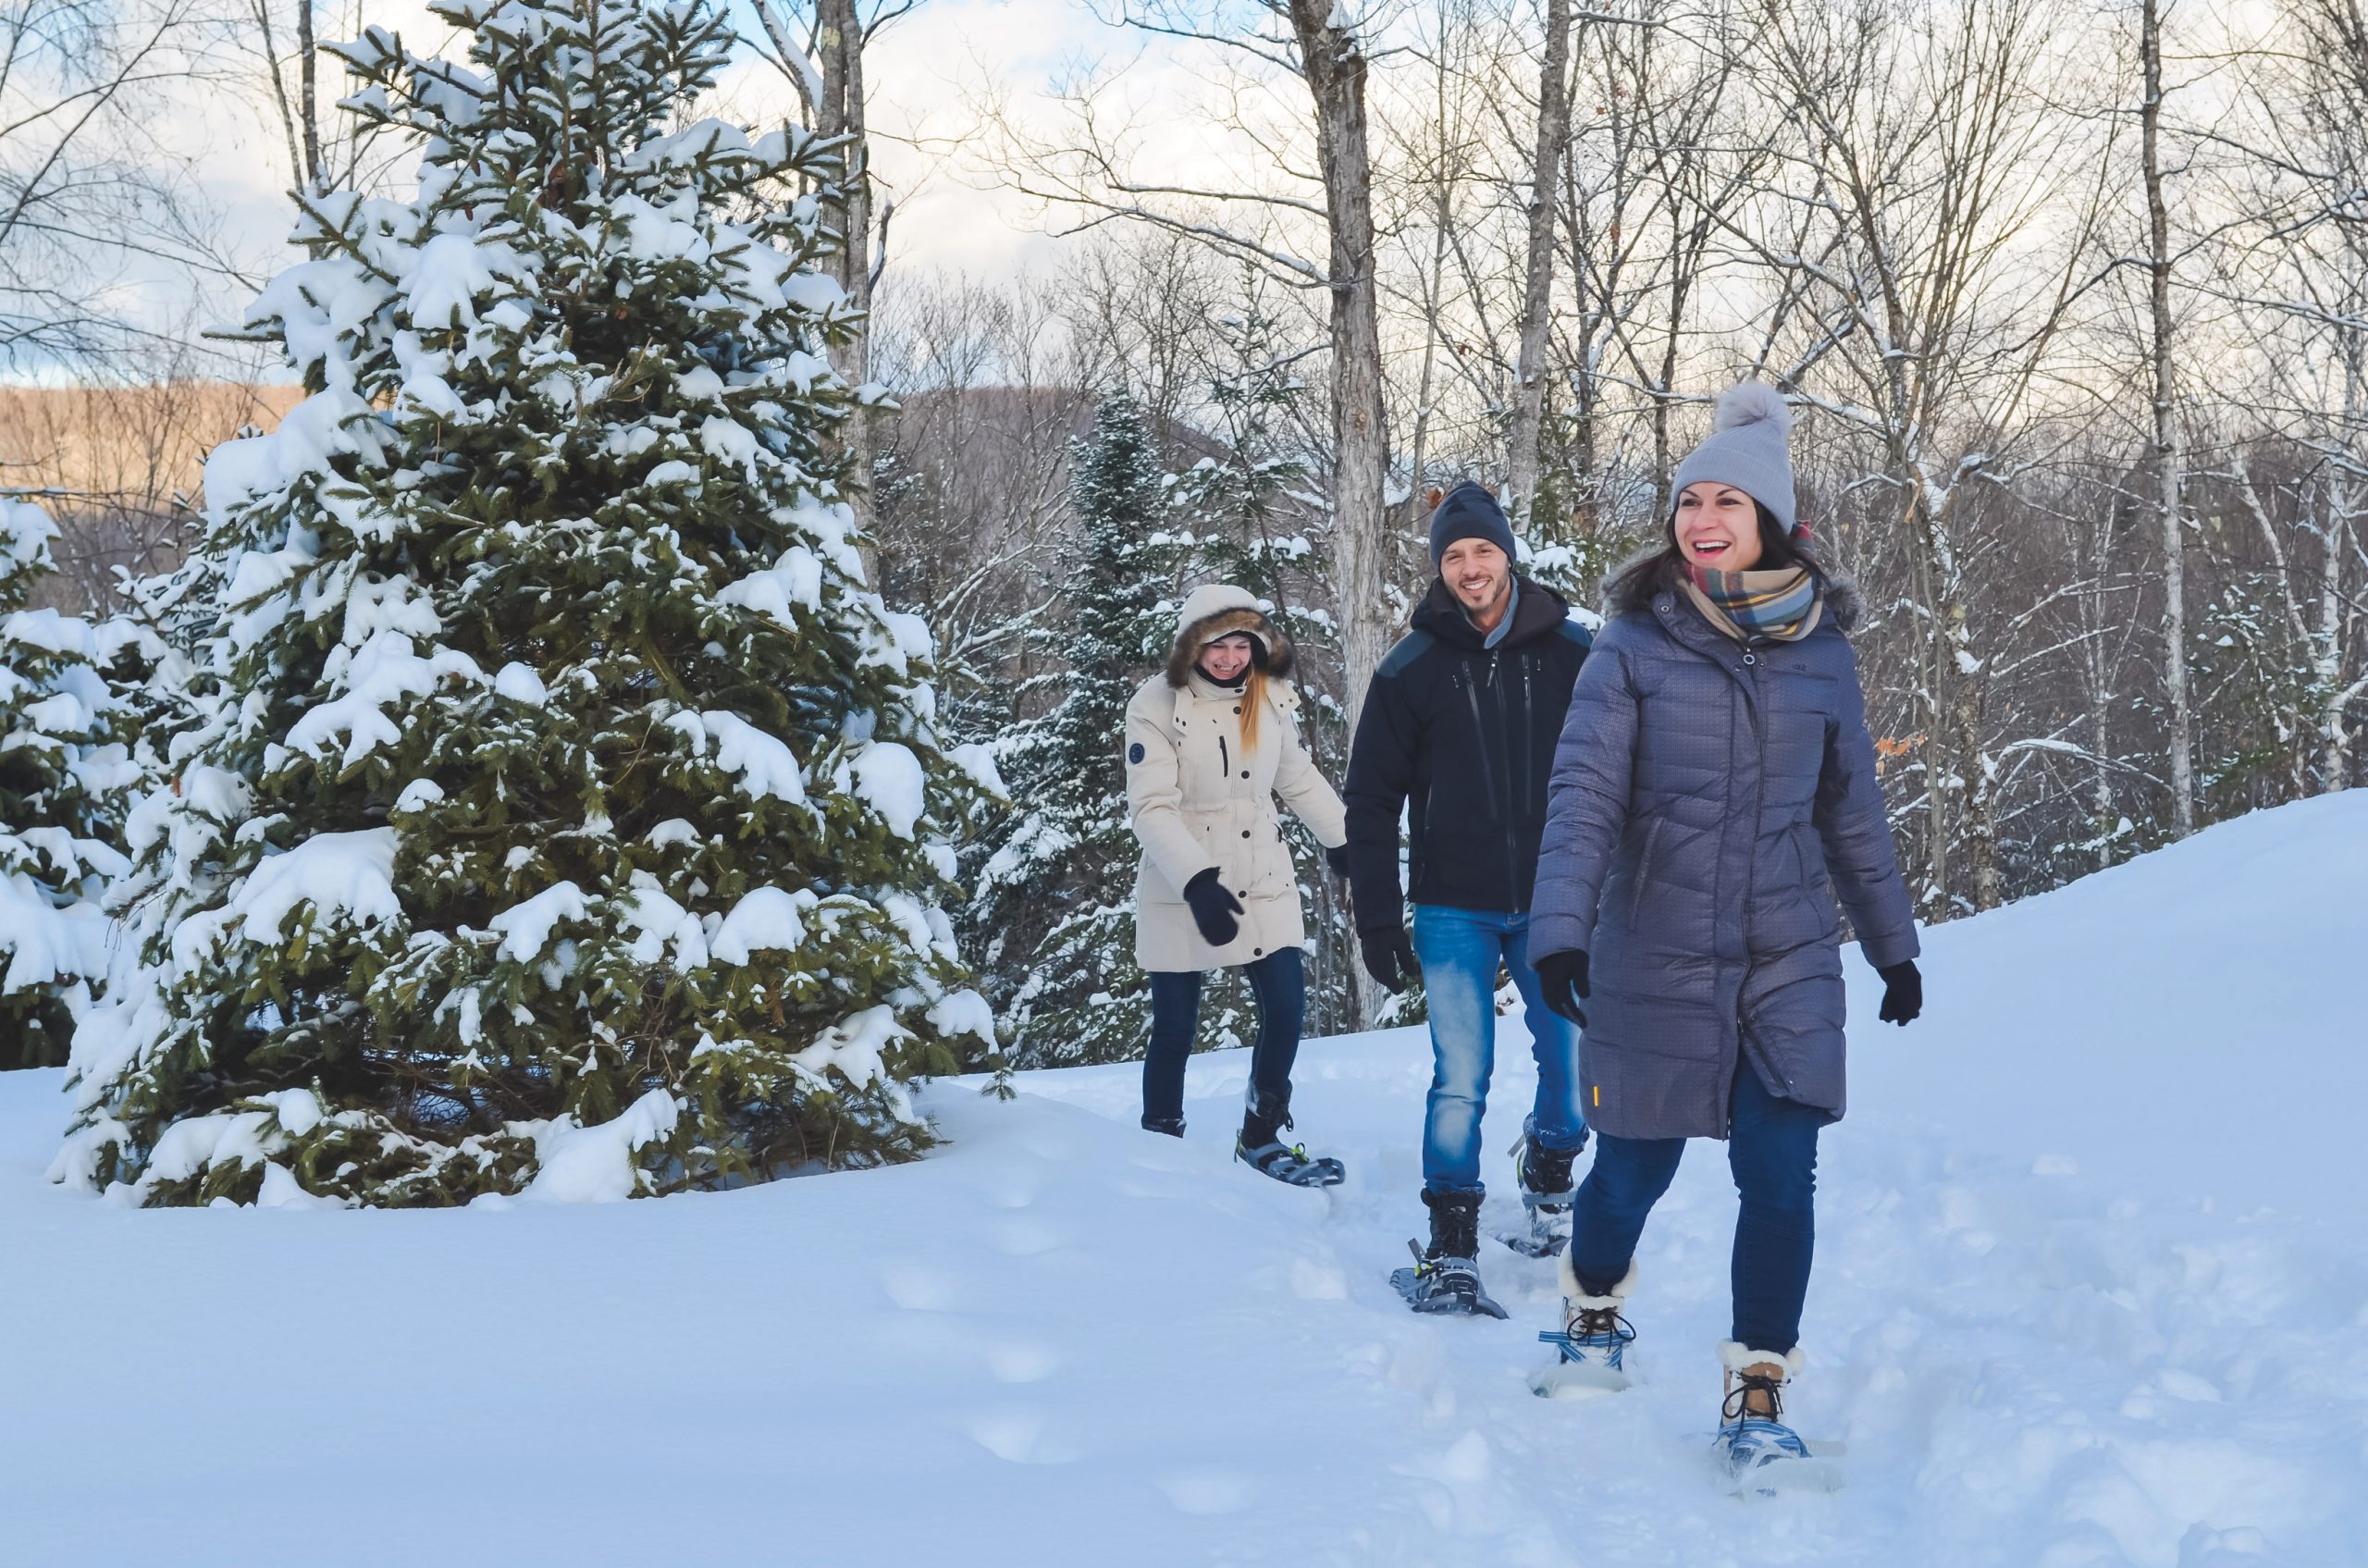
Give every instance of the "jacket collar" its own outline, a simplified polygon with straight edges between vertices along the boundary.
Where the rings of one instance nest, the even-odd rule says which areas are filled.
[[[1515,576],[1515,600],[1509,618],[1509,627],[1497,646],[1511,648],[1552,633],[1568,618],[1569,605],[1559,594],[1527,577]],[[1487,639],[1475,628],[1442,578],[1435,577],[1427,593],[1410,616],[1411,625],[1455,647],[1479,651],[1487,646]]]
[[[1185,686],[1169,688],[1173,698],[1175,721],[1180,724],[1190,722],[1194,704],[1201,702],[1236,704],[1242,700],[1241,689],[1217,686],[1194,671],[1189,674]],[[1265,683],[1265,699],[1268,707],[1286,716],[1293,714],[1301,703],[1293,684],[1270,674]]]

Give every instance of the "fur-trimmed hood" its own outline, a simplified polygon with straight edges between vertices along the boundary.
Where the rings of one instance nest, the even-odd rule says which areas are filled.
[[[1669,547],[1663,545],[1640,551],[1611,571],[1603,581],[1603,612],[1608,618],[1625,614],[1648,613],[1658,594],[1675,586],[1665,573],[1646,569],[1655,559],[1666,557]],[[1864,599],[1854,578],[1820,565],[1816,568],[1821,578],[1826,616],[1838,631],[1852,633],[1863,620]]]
[[[1258,607],[1247,590],[1227,585],[1209,585],[1197,589],[1188,599],[1179,616],[1179,626],[1166,662],[1166,680],[1172,688],[1184,689],[1202,648],[1215,639],[1237,633],[1247,633],[1261,649],[1260,666],[1271,679],[1289,679],[1295,662],[1295,650],[1289,640]]]

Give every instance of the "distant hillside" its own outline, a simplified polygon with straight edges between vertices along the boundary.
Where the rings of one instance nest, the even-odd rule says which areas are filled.
[[[60,525],[59,575],[47,586],[41,601],[80,611],[102,600],[118,566],[148,572],[171,564],[183,547],[173,498],[198,499],[204,456],[214,446],[248,424],[268,429],[302,396],[301,387],[187,380],[117,387],[0,388],[0,482],[13,490],[54,492],[39,499]]]

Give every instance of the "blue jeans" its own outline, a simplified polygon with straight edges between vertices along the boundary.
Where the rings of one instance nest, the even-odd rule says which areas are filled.
[[[1243,967],[1258,1005],[1259,1025],[1252,1056],[1251,1085],[1253,1095],[1287,1100],[1303,1019],[1304,1001],[1303,954],[1299,947],[1284,947]],[[1186,1065],[1195,1037],[1203,974],[1193,972],[1151,972],[1153,1019],[1142,1078],[1144,1124],[1182,1117]]]
[[[1732,1338],[1748,1349],[1782,1353],[1795,1348],[1813,1257],[1816,1147],[1819,1129],[1830,1119],[1826,1112],[1770,1094],[1747,1062],[1740,1062],[1733,1084],[1728,1157],[1740,1203],[1731,1260]],[[1606,1293],[1626,1275],[1648,1213],[1672,1180],[1686,1142],[1683,1138],[1634,1140],[1600,1135],[1593,1163],[1575,1197],[1570,1255],[1573,1271],[1585,1290]]]
[[[1509,970],[1523,1002],[1539,1075],[1534,1111],[1537,1141],[1542,1147],[1574,1150],[1584,1146],[1588,1133],[1579,1104],[1576,1028],[1544,1006],[1537,976],[1527,957],[1529,917],[1523,914],[1474,910],[1438,905],[1416,905],[1412,933],[1427,1002],[1436,1070],[1426,1101],[1424,1171],[1426,1191],[1480,1193],[1481,1128],[1493,1066],[1496,1026],[1495,1000],[1499,965]]]

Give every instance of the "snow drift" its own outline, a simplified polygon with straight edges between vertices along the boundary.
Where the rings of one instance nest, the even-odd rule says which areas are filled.
[[[2353,1150],[2368,1078],[2355,1011],[2368,928],[2368,791],[2262,813],[2047,897],[1931,933],[1927,1017],[1908,1031],[1856,1030],[1852,1114],[1825,1142],[1820,1251],[1795,1411],[1811,1436],[1849,1442],[1847,1491],[1747,1508],[1706,1478],[1733,1198],[1716,1148],[1696,1145],[1646,1240],[1634,1310],[1642,1387],[1611,1401],[1552,1404],[1524,1388],[1554,1307],[1553,1265],[1496,1251],[1483,1265],[1510,1323],[1416,1320],[1384,1282],[1415,1230],[1424,1043],[1412,1031],[1311,1043],[1296,1105],[1306,1134],[1347,1157],[1351,1183],[1331,1198],[1261,1180],[1226,1159],[1247,1064],[1240,1052],[1195,1059],[1185,1142],[1137,1131],[1131,1067],[1023,1075],[1009,1105],[944,1082],[923,1100],[954,1142],[925,1163],[709,1195],[585,1208],[516,1204],[444,1213],[115,1210],[40,1181],[66,1113],[56,1072],[0,1080],[0,1222],[11,1265],[0,1309],[0,1562],[243,1563],[280,1554],[350,1564],[667,1562],[693,1555],[768,1562],[1554,1564],[1761,1562],[2202,1568],[2359,1562],[2368,1536],[2368,1392],[2354,1352],[2368,1327],[2368,1268]],[[1490,1148],[1511,1142],[1529,1082],[1522,1050],[1502,1052]],[[1514,1220],[1509,1162],[1491,1153],[1492,1219]],[[1853,959],[1854,1015],[1871,1019],[1876,982]]]

